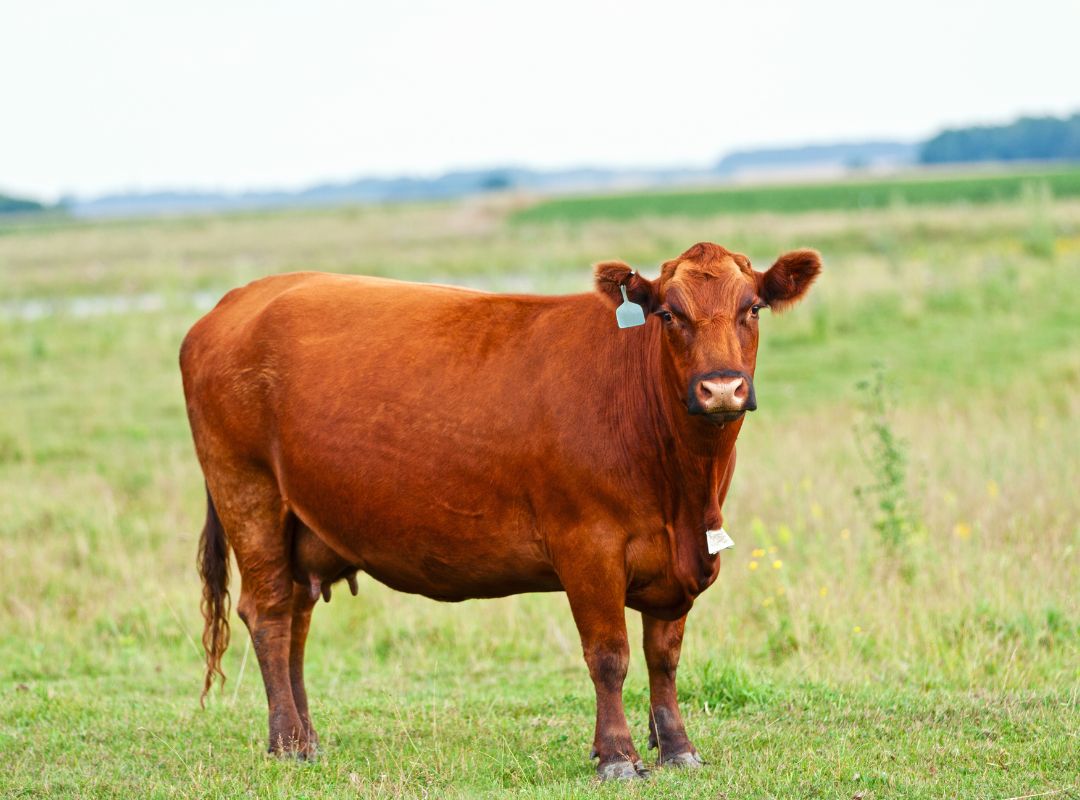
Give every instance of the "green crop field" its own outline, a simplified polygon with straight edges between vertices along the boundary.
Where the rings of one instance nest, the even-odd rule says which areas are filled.
[[[139,221],[17,223],[0,234],[0,797],[323,797],[1080,798],[1080,228],[1079,173],[1062,171],[1021,192],[1029,177],[929,190],[921,182],[551,201],[534,206],[499,198],[443,204]],[[266,702],[246,632],[236,617],[225,688],[199,710],[202,669],[195,550],[204,511],[203,489],[184,414],[176,351],[187,328],[225,289],[266,273],[303,268],[390,275],[521,291],[588,291],[591,261],[622,257],[646,272],[700,239],[748,253],[760,269],[783,249],[805,245],[822,250],[826,272],[808,300],[785,316],[764,317],[757,386],[759,409],[745,424],[725,520],[737,546],[690,616],[679,685],[690,735],[709,764],[700,772],[661,770],[633,785],[599,785],[588,757],[593,725],[593,692],[564,596],[535,595],[449,605],[393,592],[363,577],[357,599],[341,590],[315,610],[306,677],[324,752],[311,764],[266,757]],[[640,650],[634,649],[625,698],[639,749],[646,743],[647,684]],[[871,185],[880,202],[852,201]]]
[[[800,213],[813,211],[877,209],[907,205],[973,204],[1016,202],[1031,192],[1049,192],[1060,198],[1080,196],[1080,169],[1073,166],[1050,170],[1034,170],[1023,172],[972,174],[929,173],[915,177],[853,180],[792,185],[760,185],[706,190],[633,193],[553,199],[521,210],[513,217],[519,222],[559,222],[572,223],[595,219],[624,220],[649,216],[685,216],[698,217],[721,214],[782,213]]]

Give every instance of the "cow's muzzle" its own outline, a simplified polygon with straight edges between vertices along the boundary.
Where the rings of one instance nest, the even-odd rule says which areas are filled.
[[[693,377],[689,385],[687,406],[691,414],[698,414],[726,420],[736,418],[746,412],[757,408],[752,378],[746,373],[733,370],[721,370]]]

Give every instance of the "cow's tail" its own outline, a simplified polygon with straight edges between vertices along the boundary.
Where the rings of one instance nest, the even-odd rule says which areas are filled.
[[[228,592],[229,564],[228,546],[223,528],[207,487],[207,511],[205,524],[200,538],[198,558],[198,570],[203,582],[201,609],[204,621],[202,640],[206,658],[206,670],[203,690],[200,697],[200,704],[204,706],[206,698],[218,676],[224,686],[225,676],[221,668],[221,659],[229,643],[230,633],[229,621],[230,597]]]

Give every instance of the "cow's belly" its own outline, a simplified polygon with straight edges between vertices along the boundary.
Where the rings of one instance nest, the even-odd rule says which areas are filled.
[[[493,509],[482,517],[464,520],[429,508],[418,508],[414,519],[386,521],[348,532],[346,538],[359,555],[365,572],[393,588],[442,600],[462,600],[471,598],[496,597],[526,592],[559,590],[561,585],[534,531],[516,519],[512,509]]]
[[[498,561],[458,563],[433,553],[420,554],[416,562],[404,566],[398,558],[376,558],[365,563],[363,571],[395,590],[418,594],[441,601],[460,601],[468,599],[501,597],[529,592],[558,591],[563,588],[550,565],[537,562],[526,564],[514,561]]]
[[[448,601],[501,596],[534,591],[554,591],[562,588],[534,523],[523,503],[489,497],[487,502],[451,502],[430,486],[420,486],[399,475],[392,492],[382,483],[339,492],[330,481],[299,482],[294,477],[286,489],[287,503],[308,529],[347,564],[398,590]]]

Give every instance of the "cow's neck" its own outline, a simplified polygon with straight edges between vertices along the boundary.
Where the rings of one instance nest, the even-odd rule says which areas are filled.
[[[652,325],[649,334],[650,367],[647,371],[648,413],[652,421],[646,428],[657,438],[651,445],[660,456],[658,460],[662,509],[666,524],[671,526],[676,546],[673,563],[676,574],[690,595],[695,595],[708,586],[715,576],[716,559],[707,553],[705,531],[722,526],[721,504],[733,466],[735,443],[742,424],[742,419],[720,425],[688,413],[685,404],[685,387],[681,387],[661,345],[663,333],[659,325]]]

